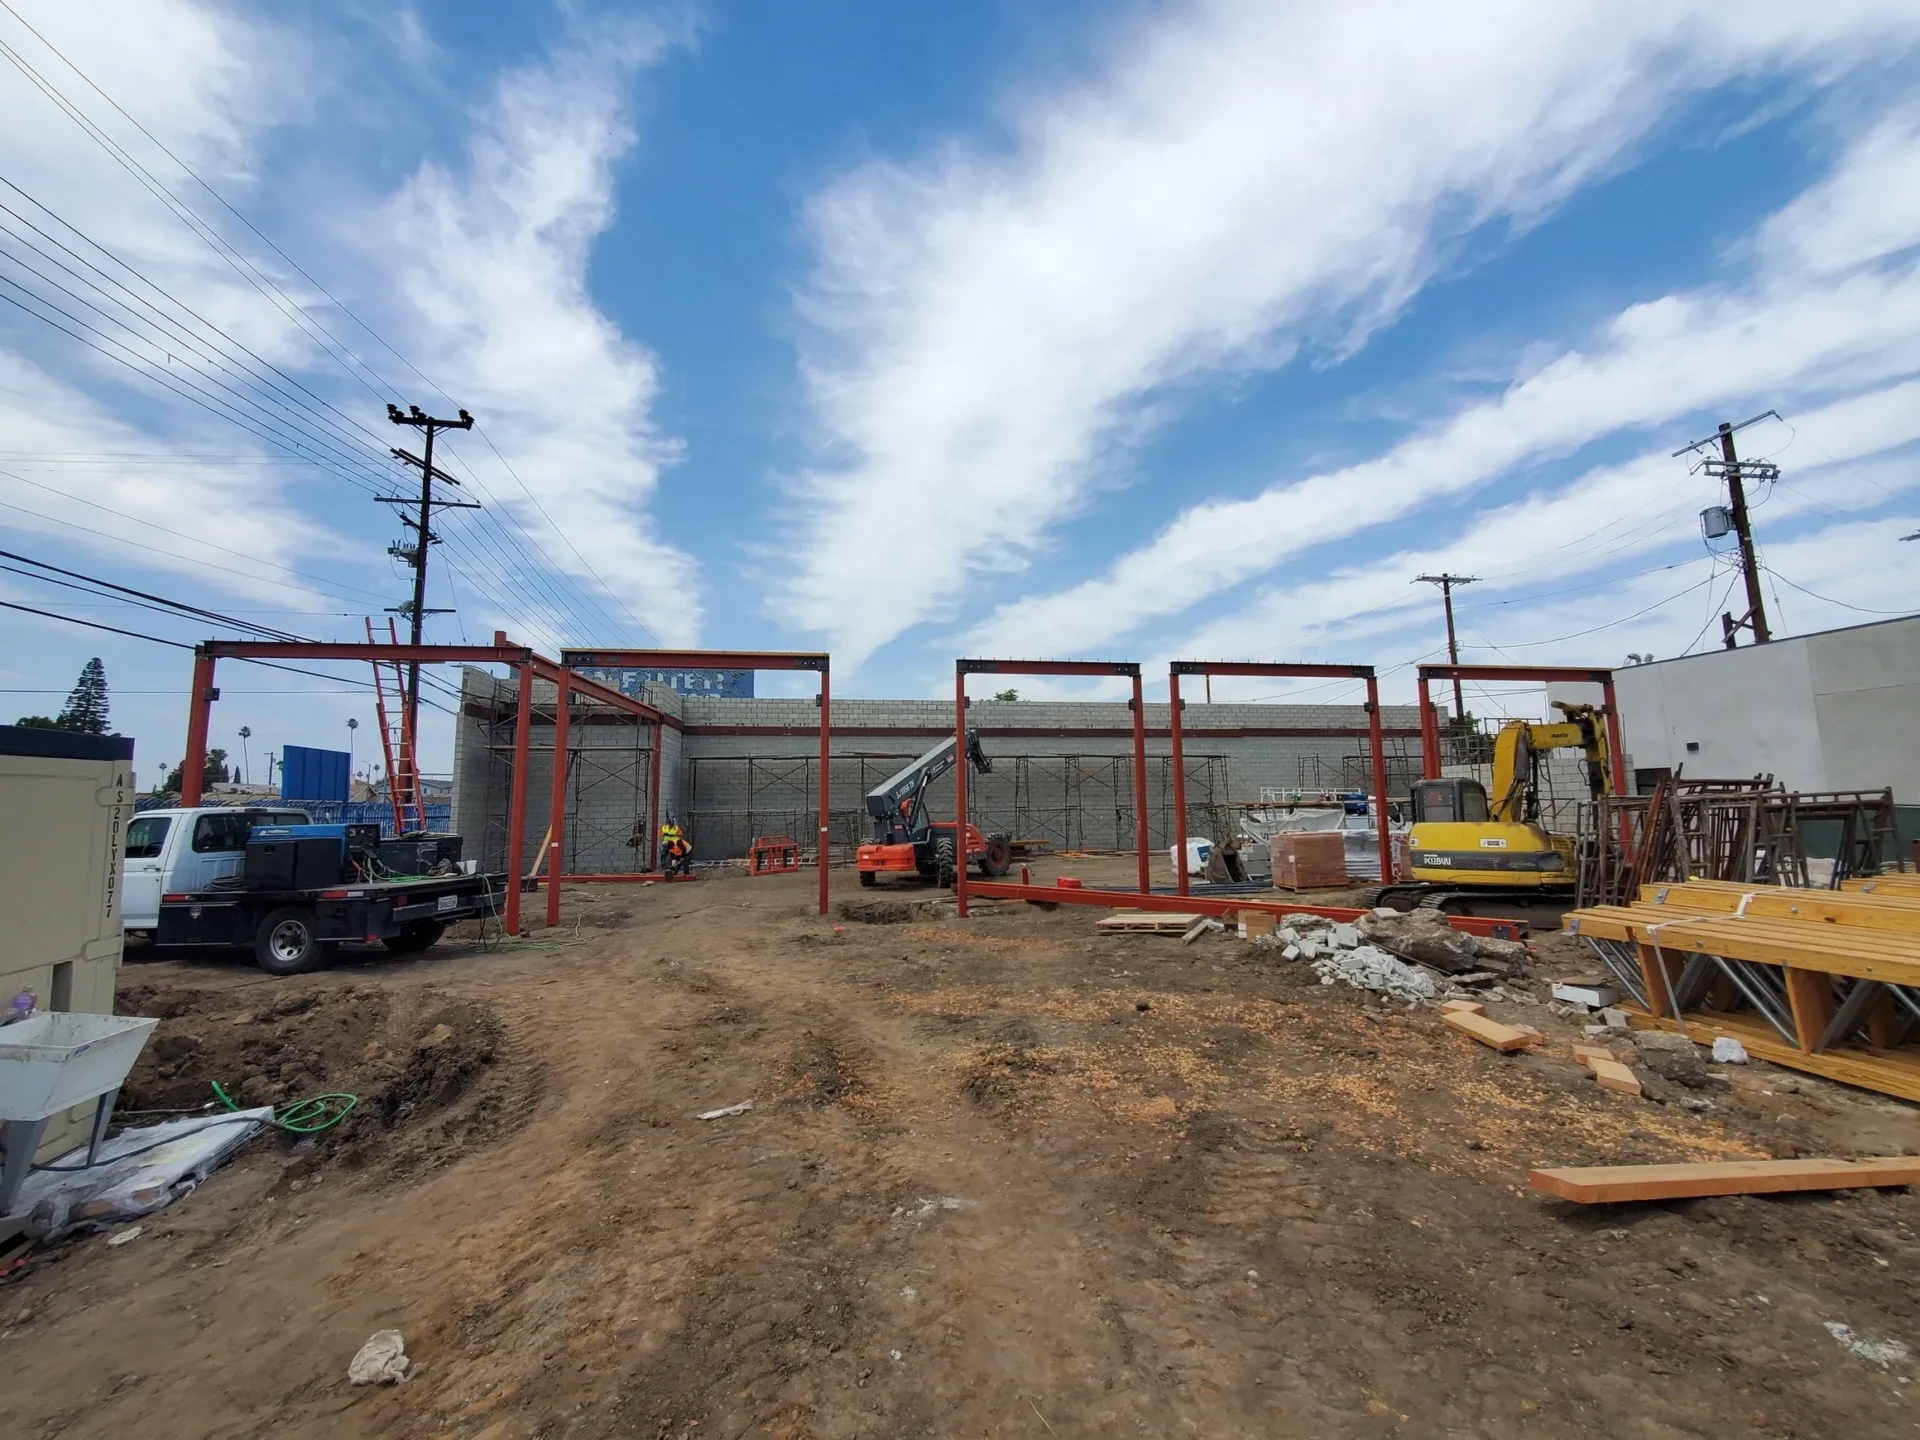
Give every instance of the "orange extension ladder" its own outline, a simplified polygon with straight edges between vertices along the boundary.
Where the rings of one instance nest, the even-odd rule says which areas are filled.
[[[376,693],[376,709],[396,835],[408,830],[405,813],[408,808],[413,808],[420,830],[428,829],[423,797],[414,760],[413,737],[406,722],[404,669],[398,661],[384,662],[372,661]],[[386,666],[391,667],[399,714],[397,727],[391,720],[385,696]],[[388,623],[390,643],[398,645],[397,631],[391,618]],[[366,626],[369,643],[377,643],[371,620],[368,616]]]

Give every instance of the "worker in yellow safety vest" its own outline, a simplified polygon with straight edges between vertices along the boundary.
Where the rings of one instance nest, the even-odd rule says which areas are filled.
[[[660,828],[660,849],[662,870],[666,876],[691,873],[691,845],[670,813]]]

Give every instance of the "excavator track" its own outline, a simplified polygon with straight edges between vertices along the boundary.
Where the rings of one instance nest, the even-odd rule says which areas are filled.
[[[1574,896],[1527,889],[1502,890],[1498,888],[1452,889],[1420,883],[1385,886],[1371,897],[1371,904],[1405,911],[1426,910],[1444,914],[1525,921],[1531,928],[1558,929],[1566,912],[1575,907]]]

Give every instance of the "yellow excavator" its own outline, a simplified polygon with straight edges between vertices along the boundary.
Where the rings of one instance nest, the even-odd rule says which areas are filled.
[[[1375,903],[1401,910],[1427,908],[1460,914],[1500,912],[1500,902],[1541,905],[1572,900],[1576,879],[1573,838],[1551,833],[1541,824],[1540,763],[1549,750],[1581,749],[1590,795],[1595,799],[1611,790],[1611,766],[1604,715],[1598,706],[1554,702],[1565,719],[1555,722],[1508,721],[1495,737],[1492,761],[1492,795],[1477,780],[1458,778],[1419,781],[1412,788],[1412,825],[1408,840],[1408,880],[1384,888]]]

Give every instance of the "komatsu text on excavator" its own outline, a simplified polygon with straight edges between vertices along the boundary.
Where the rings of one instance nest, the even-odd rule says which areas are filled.
[[[942,885],[952,884],[956,860],[955,821],[932,821],[925,806],[929,785],[952,769],[958,759],[956,741],[950,736],[867,794],[865,803],[873,828],[873,841],[858,848],[857,863],[860,884],[872,888],[882,874],[915,876]],[[975,826],[966,824],[966,863],[978,865],[983,876],[1005,876],[1011,864],[1010,840],[1006,835],[983,835]],[[977,732],[967,731],[967,758],[980,772],[990,772],[991,762],[982,750]]]
[[[1477,780],[1458,778],[1418,781],[1412,788],[1412,827],[1408,840],[1409,882],[1384,887],[1376,903],[1398,909],[1433,908],[1452,913],[1475,913],[1475,902],[1495,901],[1548,903],[1572,898],[1576,879],[1573,838],[1551,833],[1542,825],[1539,767],[1546,751],[1571,748],[1582,750],[1589,794],[1596,799],[1611,789],[1611,772],[1604,712],[1597,706],[1554,702],[1564,719],[1558,722],[1508,721],[1494,739],[1491,795]]]

